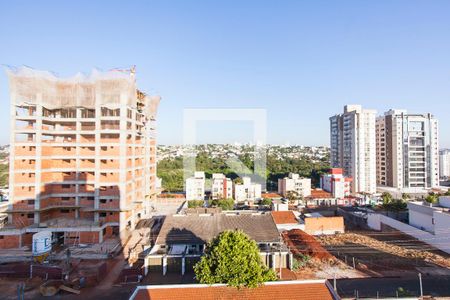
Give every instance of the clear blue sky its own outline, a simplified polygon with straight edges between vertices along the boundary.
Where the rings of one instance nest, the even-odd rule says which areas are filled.
[[[266,108],[268,116],[268,142],[277,144],[329,145],[328,117],[341,111],[346,103],[358,103],[377,110],[381,113],[391,108],[405,108],[412,112],[433,112],[440,120],[441,147],[450,147],[450,1],[257,1],[0,1],[0,64],[19,66],[26,65],[39,69],[50,70],[64,76],[70,76],[79,71],[88,72],[94,67],[105,70],[136,65],[139,87],[148,93],[158,93],[163,97],[158,116],[159,144],[174,144],[182,142],[182,113],[184,108]],[[202,136],[199,142],[224,142],[245,141],[252,126],[230,126],[227,130],[227,123],[218,122],[199,130]],[[8,143],[9,109],[8,87],[5,72],[0,72],[0,117],[1,123],[0,144]]]

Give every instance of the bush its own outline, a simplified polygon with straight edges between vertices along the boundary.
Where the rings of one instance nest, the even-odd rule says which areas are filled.
[[[216,200],[218,199],[210,201],[210,206],[213,207],[219,207],[223,210],[233,210],[234,206],[234,200],[232,199],[222,199]]]
[[[203,207],[204,205],[204,201],[202,200],[189,200],[188,203],[188,208],[192,208]]]
[[[294,258],[293,263],[293,270],[296,271],[303,267],[307,265],[311,258],[310,256],[301,254],[296,258]]]
[[[261,205],[270,206],[272,203],[272,199],[268,198],[265,198],[261,200],[260,203]]]

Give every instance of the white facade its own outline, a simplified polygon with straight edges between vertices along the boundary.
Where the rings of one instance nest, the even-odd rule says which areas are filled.
[[[236,202],[247,201],[253,201],[261,199],[261,184],[253,183],[251,182],[251,178],[249,177],[243,177],[243,183],[241,184],[234,184],[234,199]]]
[[[348,177],[343,176],[343,170],[339,168],[334,168],[330,170],[330,174],[325,174],[321,176],[320,183],[321,187],[323,190],[332,194],[333,198],[342,199],[351,195],[351,183],[352,179]]]
[[[439,159],[439,163],[440,177],[444,179],[446,179],[450,178],[450,150],[442,150],[440,153]]]
[[[187,179],[186,182],[186,200],[204,200],[205,190],[205,173],[203,172],[195,172],[193,177]]]
[[[383,116],[377,118],[376,127],[377,151],[377,184],[381,186],[393,187],[408,193],[418,193],[426,189],[434,188],[439,186],[439,150],[438,121],[430,114],[409,114],[404,110],[390,110]]]
[[[212,199],[228,199],[232,198],[232,183],[231,179],[227,178],[226,178],[224,174],[216,173],[212,175],[212,186],[211,193]]]
[[[344,113],[330,118],[330,136],[331,158],[331,164],[333,168],[342,168],[344,171],[344,175],[353,178],[352,189],[353,193],[363,192],[372,193],[376,193],[376,156],[375,127],[376,111],[364,109],[359,105],[347,105],[344,109]]]
[[[437,235],[450,235],[450,196],[440,196],[438,205],[421,202],[408,202],[409,216],[409,224],[417,228],[431,233]]]
[[[278,194],[282,195],[283,197],[287,197],[288,192],[292,191],[297,193],[299,197],[303,197],[303,198],[307,197],[311,195],[311,178],[306,178],[300,177],[299,174],[289,173],[288,177],[283,178],[278,180]]]

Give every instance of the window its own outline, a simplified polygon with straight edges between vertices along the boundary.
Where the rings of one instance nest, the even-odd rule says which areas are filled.
[[[71,212],[67,209],[62,209],[61,208],[60,213],[68,213]]]
[[[28,215],[27,213],[27,218],[30,219],[34,218],[34,214],[33,213],[29,213]]]
[[[68,189],[72,186],[69,184],[63,184],[62,187],[64,189]]]
[[[106,217],[106,213],[104,212],[102,212],[98,214],[100,215],[98,216],[102,217]]]

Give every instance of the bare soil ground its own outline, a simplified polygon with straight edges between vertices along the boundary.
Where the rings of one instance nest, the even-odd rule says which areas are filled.
[[[408,274],[416,274],[420,272],[439,274],[450,274],[450,256],[433,248],[426,244],[399,232],[375,232],[359,231],[335,235],[318,237],[317,239],[325,248],[342,262],[352,267],[355,265],[356,269],[370,276],[402,276]]]

